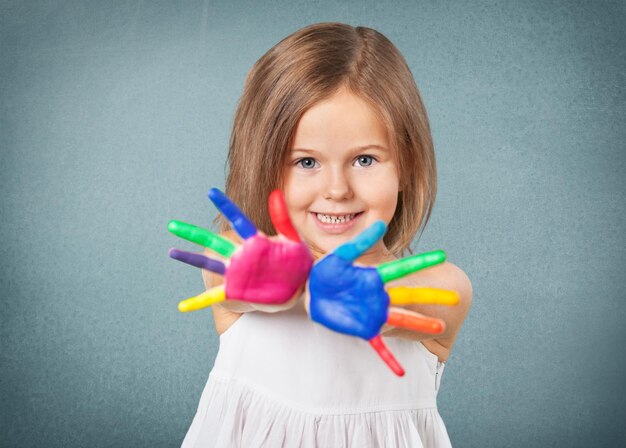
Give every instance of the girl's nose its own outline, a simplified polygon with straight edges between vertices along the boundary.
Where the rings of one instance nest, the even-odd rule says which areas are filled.
[[[349,180],[346,175],[342,172],[335,172],[330,174],[327,183],[325,194],[325,199],[340,200],[349,199],[352,197],[353,193]]]

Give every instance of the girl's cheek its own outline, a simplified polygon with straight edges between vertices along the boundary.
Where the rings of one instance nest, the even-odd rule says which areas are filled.
[[[399,186],[399,181],[395,170],[390,169],[380,173],[376,180],[372,180],[365,185],[366,191],[364,190],[370,203],[383,216],[385,221],[389,222],[394,215],[397,205]]]
[[[283,191],[288,209],[292,215],[292,219],[296,217],[295,213],[299,212],[305,206],[306,198],[306,182],[297,178],[297,176],[286,177],[285,183],[283,187]]]

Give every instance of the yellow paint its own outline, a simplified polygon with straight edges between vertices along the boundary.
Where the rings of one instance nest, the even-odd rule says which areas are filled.
[[[222,285],[210,289],[199,295],[190,298],[180,302],[178,308],[180,312],[185,312],[194,311],[208,307],[214,304],[226,300],[224,285]]]
[[[424,287],[392,287],[387,290],[390,297],[390,301],[392,305],[427,304],[432,304],[452,306],[459,304],[459,297],[457,292],[448,290]]]

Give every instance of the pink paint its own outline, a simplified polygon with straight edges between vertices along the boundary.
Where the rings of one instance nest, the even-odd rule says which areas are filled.
[[[266,304],[281,304],[290,300],[305,283],[313,262],[312,257],[307,246],[302,242],[270,240],[262,234],[258,234],[244,241],[242,246],[232,255],[226,274],[226,298],[231,299]]]

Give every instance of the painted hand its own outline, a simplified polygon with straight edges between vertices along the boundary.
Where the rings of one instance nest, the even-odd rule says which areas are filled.
[[[254,225],[233,202],[228,199],[220,190],[213,188],[207,193],[210,199],[231,224],[233,228],[244,241],[240,246],[228,239],[201,228],[178,221],[171,221],[168,226],[169,231],[180,237],[208,248],[222,257],[227,258],[225,262],[197,253],[171,249],[169,254],[172,258],[225,276],[224,285],[214,287],[199,295],[180,302],[178,307],[181,312],[194,311],[225,300],[235,300],[258,304],[260,309],[275,311],[288,308],[293,305],[305,283],[313,261],[311,254],[307,246],[301,240],[290,220],[282,193],[277,189],[269,195],[269,207],[270,217],[280,236],[271,239],[256,229]]]
[[[309,296],[308,309],[311,319],[337,332],[355,336],[368,340],[387,365],[399,376],[404,375],[404,370],[384,344],[379,332],[385,324],[431,334],[440,334],[445,330],[445,324],[442,320],[431,318],[400,308],[390,308],[389,305],[426,304],[457,305],[459,299],[457,292],[430,288],[408,287],[393,287],[385,289],[384,283],[406,276],[411,273],[443,262],[446,256],[442,250],[420,254],[373,267],[359,266],[352,263],[375,244],[385,234],[386,226],[382,221],[377,221],[355,238],[342,245],[316,263],[311,270],[308,288]]]

